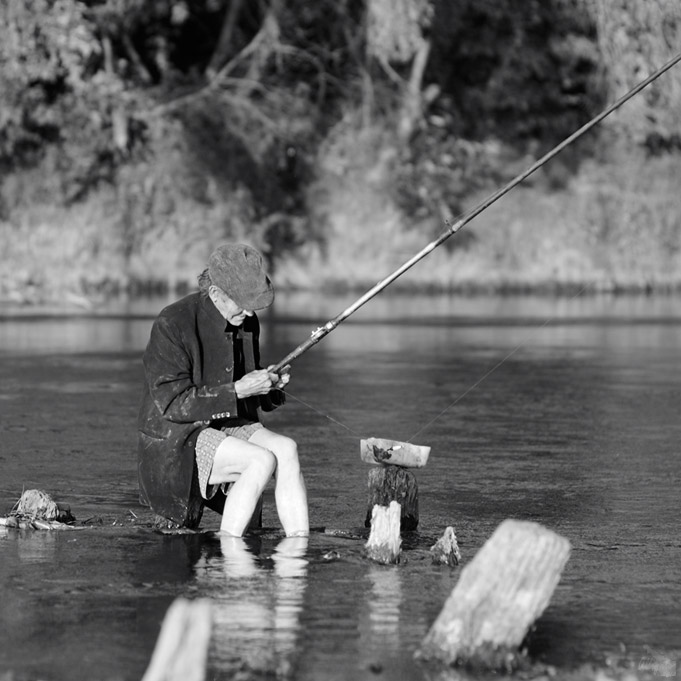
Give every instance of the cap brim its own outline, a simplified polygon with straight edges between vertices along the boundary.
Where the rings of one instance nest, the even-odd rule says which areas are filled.
[[[250,295],[246,298],[240,299],[232,298],[242,309],[255,311],[265,309],[272,305],[275,296],[273,286],[268,276],[266,282],[267,288],[254,294]]]

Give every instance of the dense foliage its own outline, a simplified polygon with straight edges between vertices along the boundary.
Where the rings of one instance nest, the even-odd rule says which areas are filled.
[[[681,10],[675,0],[323,0],[41,0],[5,0],[0,8],[4,37],[0,45],[0,242],[4,250],[0,295],[51,288],[79,293],[190,281],[212,244],[221,239],[246,239],[264,249],[289,285],[307,285],[304,267],[325,272],[327,281],[362,285],[377,272],[373,251],[388,235],[402,249],[417,243],[411,225],[423,225],[432,234],[444,220],[465,210],[472,197],[496,188],[670,56],[681,35]],[[681,146],[681,75],[673,73],[584,142],[567,151],[528,186],[541,195],[567,190],[576,177],[589,178],[595,164],[621,163],[621,154],[675,154]],[[482,248],[483,237],[469,236],[448,244],[451,251]],[[676,245],[674,230],[665,207],[665,237]],[[36,264],[36,248],[52,255],[52,265]],[[456,286],[456,279],[440,276],[427,285]]]

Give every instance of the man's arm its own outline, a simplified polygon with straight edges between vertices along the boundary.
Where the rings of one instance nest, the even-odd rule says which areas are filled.
[[[149,343],[143,359],[145,374],[152,399],[165,419],[177,423],[187,423],[233,417],[237,416],[237,399],[235,384],[231,382],[209,387],[194,385],[192,375],[192,359],[183,344],[177,326],[167,317],[160,317],[154,322]]]

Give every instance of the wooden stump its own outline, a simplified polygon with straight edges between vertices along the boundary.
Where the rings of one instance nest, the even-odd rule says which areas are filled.
[[[210,600],[206,599],[189,600],[178,597],[171,605],[167,612],[148,668],[142,681],[204,681],[212,621]]]
[[[374,506],[372,510],[371,531],[366,547],[368,557],[377,562],[384,564],[399,563],[401,541],[400,534],[400,518],[401,512],[399,503],[392,500],[388,506]]]
[[[473,559],[462,571],[460,578],[422,644],[419,655],[424,658],[437,659],[448,664],[471,662],[494,668],[507,663],[509,652],[516,653],[529,628],[547,606],[569,556],[570,544],[566,539],[535,523],[507,519],[498,528]]]
[[[374,506],[388,506],[391,501],[395,501],[401,506],[401,526],[404,531],[417,530],[419,520],[418,505],[418,486],[414,474],[404,468],[392,465],[371,466],[368,477],[368,504],[365,527],[370,527],[372,522],[372,514]]]
[[[450,526],[446,528],[443,535],[430,549],[433,564],[445,564],[454,567],[458,565],[461,559],[461,556],[454,528]]]

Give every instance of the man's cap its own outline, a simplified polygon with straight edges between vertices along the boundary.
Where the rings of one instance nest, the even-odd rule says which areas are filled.
[[[208,270],[212,283],[221,289],[240,307],[245,310],[258,310],[263,309],[271,305],[274,299],[274,291],[273,286],[265,271],[262,255],[253,247],[243,244],[226,244],[216,248],[210,256],[208,263]]]

